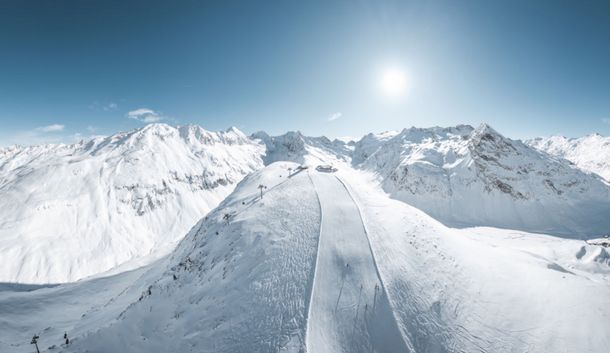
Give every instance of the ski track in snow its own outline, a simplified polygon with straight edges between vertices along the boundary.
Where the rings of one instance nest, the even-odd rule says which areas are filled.
[[[358,207],[343,183],[336,176],[317,173],[312,178],[321,206],[321,227],[307,331],[307,350],[313,352],[387,352],[406,351],[405,343],[396,323],[376,266]]]

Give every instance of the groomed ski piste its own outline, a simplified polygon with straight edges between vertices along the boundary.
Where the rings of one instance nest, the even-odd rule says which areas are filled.
[[[0,352],[31,352],[31,335],[39,333],[42,352],[496,352],[605,352],[610,344],[610,273],[608,249],[579,240],[490,227],[448,228],[414,207],[388,197],[372,180],[375,176],[339,164],[337,173],[323,173],[311,168],[296,172],[297,164],[278,161],[248,176],[225,201],[192,228],[170,256],[135,271],[58,286],[39,288],[5,285],[0,290]],[[67,346],[61,344],[64,331],[73,341]],[[261,199],[259,185],[265,185]]]

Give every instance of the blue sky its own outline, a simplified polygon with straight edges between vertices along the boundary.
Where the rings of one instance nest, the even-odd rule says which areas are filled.
[[[151,121],[179,124],[195,123],[213,131],[234,125],[248,133],[262,129],[274,135],[296,129],[310,135],[360,136],[368,132],[421,126],[489,123],[507,136],[518,138],[552,134],[576,136],[594,132],[610,135],[610,1],[276,1],[128,1],[4,0],[0,2],[0,145],[62,141],[131,129]],[[390,68],[397,68],[406,78],[406,88],[397,96],[390,97],[380,89],[380,77]]]

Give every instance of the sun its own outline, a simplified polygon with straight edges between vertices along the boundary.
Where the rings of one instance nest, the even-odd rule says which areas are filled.
[[[403,69],[397,68],[387,68],[382,72],[380,77],[379,82],[380,87],[383,94],[389,97],[399,97],[404,95],[406,91],[408,83],[406,74]]]

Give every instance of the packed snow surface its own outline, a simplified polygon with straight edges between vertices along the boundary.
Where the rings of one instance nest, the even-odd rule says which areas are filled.
[[[129,132],[71,145],[53,145],[0,149],[0,255],[2,259],[0,282],[37,283],[56,283],[73,281],[122,266],[123,270],[140,266],[170,252],[192,225],[225,198],[245,175],[262,167],[263,148],[234,128],[223,132],[209,132],[197,126],[172,127],[164,124],[154,124]]]
[[[565,158],[584,170],[595,173],[610,181],[610,137],[605,137],[598,134],[593,134],[577,138],[568,138],[560,136],[541,137],[526,141],[529,145],[553,155]]]
[[[0,351],[30,352],[29,338],[38,332],[42,348],[55,345],[51,352],[488,352],[605,352],[610,342],[610,273],[608,249],[579,240],[487,227],[451,229],[416,208],[391,198],[373,181],[376,175],[343,167],[335,173],[321,173],[312,168],[295,172],[296,164],[279,161],[245,178],[222,204],[197,223],[169,256],[139,270],[47,288],[4,286],[0,290]],[[61,346],[61,337],[67,331],[73,342],[68,346]],[[267,186],[261,199],[259,185]]]

